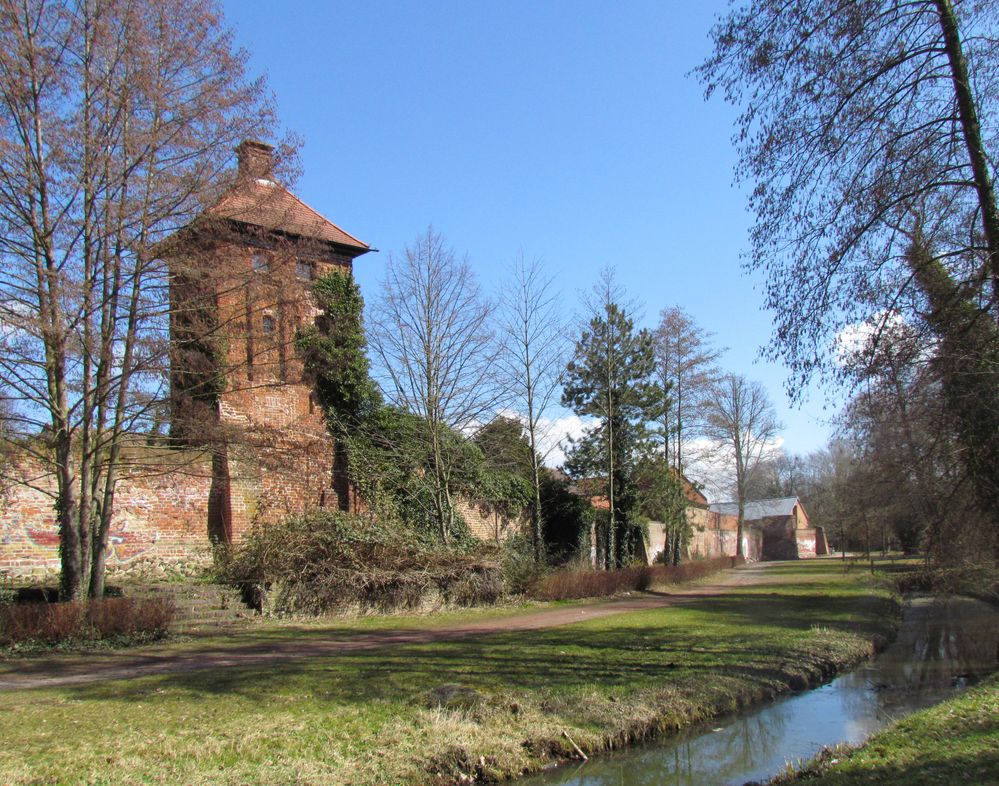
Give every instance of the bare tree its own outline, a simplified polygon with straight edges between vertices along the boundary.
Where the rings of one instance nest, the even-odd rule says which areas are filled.
[[[736,175],[753,183],[750,203],[758,219],[752,231],[751,267],[766,271],[766,303],[776,314],[772,354],[782,356],[800,379],[835,364],[830,339],[847,326],[887,310],[919,313],[921,302],[905,295],[917,288],[907,261],[910,239],[903,230],[915,214],[939,222],[939,227],[922,229],[937,240],[936,258],[953,281],[974,288],[996,320],[999,289],[999,211],[993,186],[999,77],[999,14],[994,3],[953,2],[949,0],[844,0],[832,6],[821,0],[755,0],[732,7],[713,29],[714,54],[697,70],[709,93],[716,90],[742,109],[736,143],[741,159]]]
[[[494,307],[483,298],[467,260],[458,258],[432,226],[399,256],[390,257],[380,297],[373,310],[371,344],[381,367],[377,370],[386,396],[396,405],[418,416],[422,420],[427,451],[430,457],[434,500],[434,516],[442,541],[448,542],[456,526],[452,481],[459,459],[454,440],[448,439],[447,429],[464,432],[486,422],[501,396],[495,380],[497,349],[491,323]]]
[[[755,499],[762,499],[806,495],[809,479],[805,460],[802,456],[786,454],[782,451],[776,451],[774,455],[760,463],[754,472],[750,473],[746,485],[747,497]]]
[[[738,508],[737,556],[745,556],[743,544],[747,482],[763,460],[768,457],[781,426],[764,388],[760,383],[749,381],[740,375],[728,374],[717,383],[706,407],[706,434],[730,450],[735,477],[735,489]]]
[[[712,335],[698,326],[690,315],[680,307],[674,306],[662,310],[659,325],[655,333],[656,347],[657,376],[663,389],[670,391],[670,405],[664,410],[661,422],[665,449],[665,457],[672,467],[683,474],[684,452],[703,427],[703,400],[720,374],[716,364],[723,350],[712,347],[710,341]]]
[[[884,333],[896,319],[925,324],[936,338],[945,402],[963,445],[962,457],[979,503],[999,532],[999,278],[999,204],[994,183],[999,132],[999,7],[996,3],[943,0],[756,0],[734,5],[713,29],[714,53],[698,70],[709,93],[717,89],[742,108],[736,141],[741,161],[736,174],[753,182],[749,201],[756,215],[749,267],[765,271],[766,306],[774,312],[774,332],[768,355],[785,360],[794,375],[787,388],[798,396],[813,373],[863,376],[840,362],[837,339],[860,322]]]
[[[546,276],[538,259],[528,263],[521,254],[514,266],[511,278],[512,286],[506,289],[501,301],[502,313],[500,327],[503,337],[502,367],[509,380],[513,404],[522,420],[530,448],[531,480],[533,497],[531,532],[536,558],[542,559],[544,555],[541,500],[541,477],[543,460],[553,445],[543,450],[542,443],[547,442],[551,430],[547,416],[560,391],[564,374],[567,345],[557,294],[552,291],[552,279]]]
[[[42,437],[22,443],[56,478],[55,506],[60,532],[63,596],[74,599],[88,581],[91,595],[103,594],[104,564],[123,444],[129,432],[147,418],[151,403],[160,398],[166,354],[166,274],[152,249],[159,240],[192,217],[221,178],[236,140],[272,127],[273,113],[261,82],[247,82],[244,76],[245,53],[234,53],[217,4],[209,0],[164,0],[153,5],[112,0],[0,1],[0,304],[0,370],[13,395],[13,437],[43,433]]]
[[[976,479],[968,470],[968,449],[962,437],[960,420],[954,417],[948,401],[950,376],[941,366],[941,357],[962,362],[973,354],[964,351],[944,352],[927,340],[921,326],[898,322],[881,336],[876,350],[860,350],[871,359],[866,382],[847,405],[842,424],[843,439],[849,440],[858,458],[854,476],[863,468],[871,500],[867,509],[882,529],[895,535],[907,551],[922,547],[935,562],[955,564],[977,561],[999,548],[999,533],[982,518],[989,513],[975,493],[983,481],[995,483],[995,478]],[[961,394],[987,398],[988,392],[978,388],[980,379],[967,379]],[[856,514],[861,495],[852,481],[844,508]],[[979,424],[995,438],[987,420]]]

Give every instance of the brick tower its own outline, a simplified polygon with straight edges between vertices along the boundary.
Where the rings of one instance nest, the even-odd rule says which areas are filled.
[[[238,175],[233,187],[184,230],[169,240],[162,254],[169,264],[171,297],[171,435],[176,443],[212,450],[212,490],[209,505],[209,532],[216,541],[232,542],[256,519],[276,518],[319,505],[349,509],[353,501],[344,472],[333,473],[336,454],[294,344],[298,328],[313,321],[318,313],[310,283],[336,269],[351,274],[354,259],[372,249],[303,203],[273,178],[273,146],[246,140],[238,148]]]

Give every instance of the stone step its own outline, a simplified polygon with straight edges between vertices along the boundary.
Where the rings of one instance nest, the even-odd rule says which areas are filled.
[[[227,586],[189,583],[171,583],[128,586],[123,593],[128,597],[145,598],[162,598],[171,602],[175,608],[174,628],[178,630],[189,630],[197,628],[222,628],[234,626],[252,616],[255,612],[243,602],[239,591]]]

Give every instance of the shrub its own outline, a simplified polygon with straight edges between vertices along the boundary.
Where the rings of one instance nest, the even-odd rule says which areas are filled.
[[[890,581],[896,591],[901,594],[912,593],[961,594],[979,598],[992,603],[999,603],[999,568],[990,564],[943,568],[937,567],[925,567],[912,570],[903,570],[890,575]]]
[[[78,603],[51,603],[34,603],[11,604],[0,607],[0,643],[6,645],[32,641],[52,643],[80,638],[83,625],[83,606]]]
[[[504,584],[499,571],[495,569],[482,570],[477,568],[465,576],[447,585],[444,594],[445,599],[450,603],[460,606],[488,605],[496,602],[504,593]]]
[[[286,613],[322,614],[356,607],[386,610],[415,608],[433,599],[464,605],[494,601],[499,594],[498,566],[481,553],[470,552],[467,544],[446,547],[398,523],[389,524],[374,517],[325,511],[318,511],[276,523],[255,526],[243,542],[232,551],[220,567],[221,579],[240,586],[257,590],[246,594],[266,597],[267,610]]]
[[[675,584],[696,579],[738,564],[736,557],[721,557],[712,559],[693,561],[674,566],[658,565],[648,566],[640,565],[613,571],[603,571],[585,569],[562,571],[548,575],[537,582],[530,588],[529,595],[541,600],[558,600],[605,596],[626,591],[643,591],[658,585]]]
[[[169,600],[158,598],[147,599],[122,597],[115,597],[89,602],[86,607],[85,621],[95,631],[99,638],[132,637],[158,638],[166,635],[174,617],[174,606]]]
[[[548,566],[536,558],[533,546],[528,538],[519,535],[509,538],[502,546],[502,562],[503,582],[508,592],[519,595],[529,593],[531,587],[538,583],[548,572]]]
[[[49,603],[45,602],[16,603],[0,606],[0,645],[15,645],[31,642],[46,644],[54,644],[71,641],[132,640],[149,640],[165,636],[175,615],[171,602],[160,599],[107,598],[84,602]]]

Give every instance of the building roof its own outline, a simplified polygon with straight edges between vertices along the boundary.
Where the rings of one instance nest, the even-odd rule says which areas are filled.
[[[708,503],[707,498],[697,486],[683,474],[674,470],[675,474],[678,474],[682,484],[685,498],[689,504],[702,508],[707,507]]]
[[[357,249],[362,253],[370,250],[370,246],[338,227],[280,185],[266,178],[240,178],[234,187],[214,205],[205,212],[210,216],[226,219],[298,236],[332,243]]]
[[[795,505],[800,503],[798,497],[781,498],[751,501],[746,502],[744,512],[746,520],[756,520],[773,517],[789,516],[793,514]],[[710,511],[727,515],[738,516],[738,502],[725,502],[723,503],[714,503],[708,506]]]

